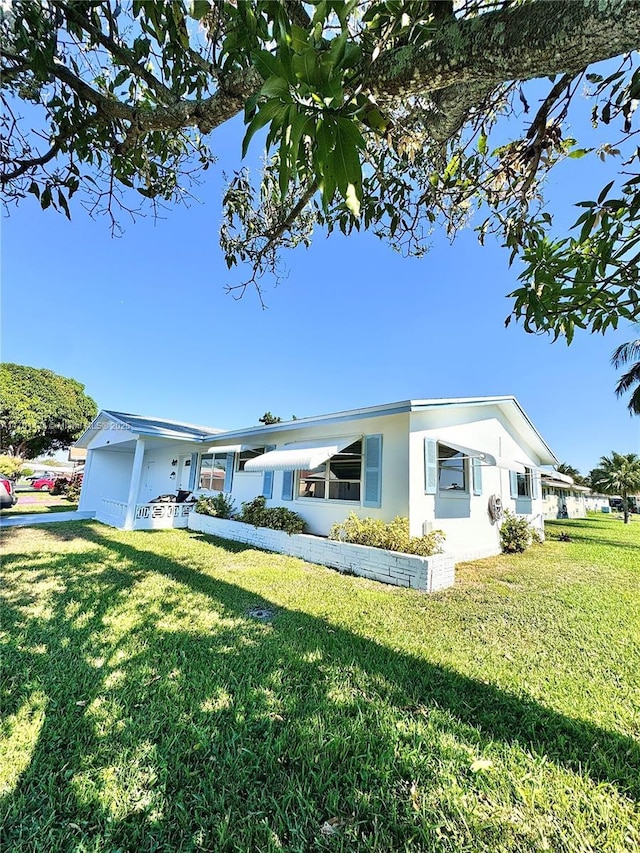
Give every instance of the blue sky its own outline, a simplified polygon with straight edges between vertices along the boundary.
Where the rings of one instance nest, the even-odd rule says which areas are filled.
[[[289,278],[276,289],[267,289],[265,311],[251,292],[237,302],[223,288],[240,277],[227,271],[219,246],[221,172],[240,166],[237,128],[224,128],[213,139],[220,158],[199,189],[201,203],[168,211],[164,220],[143,219],[127,226],[123,238],[112,239],[105,219],[91,220],[79,206],[72,210],[72,222],[50,211],[42,212],[32,197],[2,221],[3,360],[46,368],[81,381],[100,407],[227,428],[250,426],[267,410],[288,419],[410,398],[514,394],[558,458],[587,473],[605,452],[640,452],[640,419],[630,417],[624,400],[613,395],[617,375],[608,362],[615,346],[638,335],[628,323],[604,337],[578,332],[571,346],[525,333],[520,326],[503,327],[511,305],[504,295],[514,288],[517,270],[508,268],[507,253],[494,243],[481,248],[470,229],[452,244],[436,233],[431,250],[422,260],[405,260],[371,235],[316,237],[312,248],[288,254]],[[552,198],[584,199],[591,169],[597,187],[607,181],[606,165],[599,168],[585,158],[552,179]]]

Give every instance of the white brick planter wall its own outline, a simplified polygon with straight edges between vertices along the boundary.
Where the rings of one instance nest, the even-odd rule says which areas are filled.
[[[306,534],[289,534],[267,528],[259,528],[243,523],[191,512],[188,525],[189,529],[255,546],[259,548],[301,558],[309,562],[331,567],[381,582],[432,592],[453,585],[455,578],[455,564],[453,555],[439,554],[429,557],[403,554],[360,545],[346,543]]]

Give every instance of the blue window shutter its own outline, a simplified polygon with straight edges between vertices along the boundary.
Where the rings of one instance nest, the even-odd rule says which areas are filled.
[[[517,486],[517,473],[514,471],[509,471],[510,485],[510,490],[511,498],[517,499],[518,495]]]
[[[381,507],[382,480],[382,434],[365,436],[364,441],[364,488],[363,505],[369,507]]]
[[[198,471],[198,453],[192,453],[191,456],[190,472],[188,486],[188,490],[193,491],[196,487],[196,479]]]
[[[273,494],[273,478],[274,476],[273,471],[265,471],[263,475],[263,480],[262,495],[267,499],[271,499]],[[265,445],[265,453],[275,449],[275,445]]]
[[[472,463],[473,495],[482,495],[482,473],[481,460],[478,458],[473,458]]]
[[[531,469],[531,484],[532,492],[531,492],[533,501],[539,499],[539,479],[537,473]]]
[[[294,471],[283,471],[282,492],[282,500],[287,501],[293,500]]]
[[[273,471],[265,471],[263,475],[263,479],[262,494],[266,499],[271,499],[273,492]]]
[[[232,488],[233,476],[234,462],[235,454],[232,452],[226,454],[226,465],[224,485],[223,490],[227,493],[231,492]]]
[[[425,485],[425,494],[435,494],[437,489],[437,441],[425,437],[424,444]]]

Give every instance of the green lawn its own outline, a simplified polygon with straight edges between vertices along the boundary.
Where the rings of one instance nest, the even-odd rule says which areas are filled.
[[[31,490],[17,490],[18,501],[13,507],[2,509],[0,517],[37,513],[73,511],[77,509],[77,503],[72,503],[62,496],[54,496],[47,492],[42,492]]]
[[[524,554],[459,565],[456,588],[431,596],[386,586],[187,531],[119,532],[91,522],[4,530],[1,703],[5,719],[0,733],[1,849],[8,852],[222,851],[452,851],[625,851],[640,850],[640,520],[625,526],[615,518],[593,517],[586,520],[549,523],[547,543]],[[249,617],[253,606],[273,610],[270,622]],[[559,532],[568,530],[572,542],[558,541]]]

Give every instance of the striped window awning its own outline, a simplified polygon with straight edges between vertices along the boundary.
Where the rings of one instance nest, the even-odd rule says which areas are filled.
[[[268,452],[247,462],[245,466],[245,472],[286,471],[293,470],[311,470],[320,466],[330,458],[362,438],[360,434],[313,441],[294,443],[289,444],[279,449]]]

